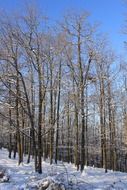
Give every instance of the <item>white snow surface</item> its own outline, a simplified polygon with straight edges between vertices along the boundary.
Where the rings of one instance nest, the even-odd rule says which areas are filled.
[[[26,164],[26,160],[27,156],[24,160],[24,163],[19,166],[18,167],[17,160],[11,159],[8,158],[8,152],[6,149],[2,149],[1,151],[0,149],[0,171],[2,167],[3,168],[6,169],[6,173],[9,177],[9,182],[4,182],[0,183],[0,190],[28,190],[39,189],[40,184],[47,185],[48,181],[52,181],[57,183],[59,184],[63,184],[63,187],[68,190],[72,189],[75,190],[127,190],[127,173],[108,171],[109,172],[105,174],[104,169],[102,169],[91,167],[85,167],[85,168],[82,174],[81,172],[76,170],[76,167],[72,164],[70,164],[59,162],[57,166],[56,164],[50,165],[48,161],[48,159],[46,162],[42,161],[42,174],[38,174],[34,172],[34,161],[30,161],[32,162],[30,164]],[[48,190],[50,189],[49,187]]]

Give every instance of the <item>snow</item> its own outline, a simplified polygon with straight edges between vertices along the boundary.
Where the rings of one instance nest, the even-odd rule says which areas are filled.
[[[105,174],[104,169],[102,169],[91,167],[85,167],[85,169],[82,174],[78,171],[77,171],[74,165],[60,162],[59,161],[58,165],[52,164],[54,165],[50,165],[48,161],[46,162],[43,161],[42,166],[43,173],[41,175],[34,172],[34,164],[33,160],[30,164],[26,164],[25,160],[24,158],[24,163],[19,166],[18,167],[17,160],[11,159],[8,158],[8,153],[6,149],[2,149],[1,151],[0,149],[0,171],[2,167],[3,168],[7,170],[5,172],[9,178],[9,182],[0,182],[0,190],[29,190],[42,188],[43,190],[42,186],[49,190],[55,189],[56,190],[59,188],[61,190],[69,189],[78,190],[127,190],[127,173],[108,171],[109,172]]]

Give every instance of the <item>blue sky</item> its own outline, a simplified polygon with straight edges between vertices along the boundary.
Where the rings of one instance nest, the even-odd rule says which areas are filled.
[[[115,49],[119,52],[123,52],[123,41],[127,40],[127,36],[122,35],[121,31],[124,24],[125,16],[126,11],[127,13],[127,7],[123,2],[123,0],[35,0],[36,4],[39,6],[40,10],[43,10],[49,17],[50,18],[55,21],[61,19],[65,12],[65,11],[73,9],[78,11],[82,10],[86,10],[91,13],[90,17],[91,21],[96,21],[101,23],[100,30],[106,33],[107,33],[112,44],[114,49]],[[30,2],[30,0],[0,0],[0,8],[10,12],[11,12],[15,11],[13,10],[22,11],[24,4],[23,2]]]

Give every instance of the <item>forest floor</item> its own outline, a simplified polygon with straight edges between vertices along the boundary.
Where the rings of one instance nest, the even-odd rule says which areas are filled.
[[[44,184],[48,183],[46,182],[49,181],[53,181],[59,184],[64,184],[62,185],[61,190],[67,189],[70,190],[70,189],[77,190],[127,190],[127,173],[125,173],[109,171],[105,175],[104,169],[100,169],[92,167],[86,167],[82,174],[78,171],[77,171],[74,165],[60,162],[59,161],[58,165],[52,164],[54,165],[50,165],[48,161],[42,163],[42,169],[43,171],[41,175],[34,172],[34,164],[33,160],[30,164],[26,164],[24,158],[24,163],[19,166],[18,167],[17,160],[11,159],[8,158],[8,153],[6,149],[2,149],[1,151],[0,149],[0,170],[4,170],[9,179],[9,181],[5,182],[0,182],[0,190],[28,190],[39,189],[39,184],[43,183]],[[45,188],[48,190],[52,190],[51,186],[50,188]],[[54,189],[57,190],[57,188]]]

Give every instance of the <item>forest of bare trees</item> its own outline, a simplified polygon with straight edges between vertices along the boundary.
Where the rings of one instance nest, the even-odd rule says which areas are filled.
[[[74,163],[78,170],[83,171],[86,165],[104,168],[107,173],[107,169],[123,171],[127,171],[127,76],[127,67],[125,61],[121,61],[112,48],[109,41],[105,35],[100,32],[100,27],[96,23],[91,24],[89,20],[89,15],[87,12],[66,14],[60,22],[53,26],[45,16],[41,16],[35,8],[29,8],[25,14],[9,16],[1,13],[0,20],[0,146],[8,149],[8,155],[10,159],[18,156],[18,164],[22,163],[25,155],[28,164],[34,157],[35,168],[35,172],[42,173],[42,159],[49,159],[50,163],[56,163],[60,160],[70,163]]]

